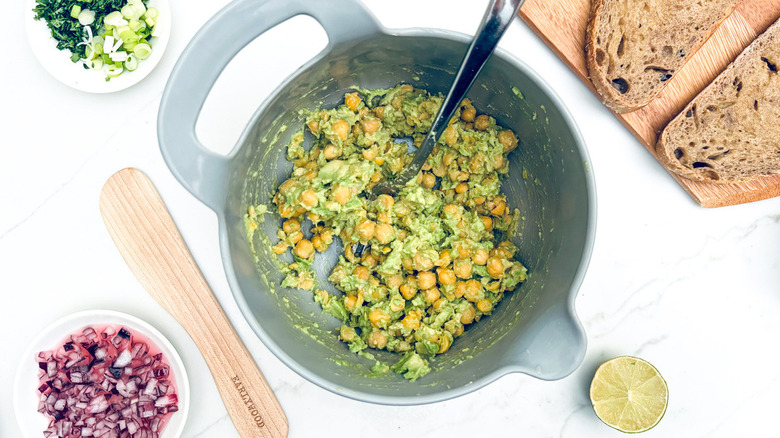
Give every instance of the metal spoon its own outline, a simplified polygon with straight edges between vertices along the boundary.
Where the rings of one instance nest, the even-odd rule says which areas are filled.
[[[433,122],[430,130],[414,157],[411,163],[393,179],[384,181],[374,187],[370,194],[372,198],[382,194],[392,195],[400,191],[409,180],[416,177],[454,114],[474,82],[479,73],[490,57],[511,22],[517,14],[524,0],[491,0],[480,26],[465,55],[451,87],[441,106],[439,111]]]

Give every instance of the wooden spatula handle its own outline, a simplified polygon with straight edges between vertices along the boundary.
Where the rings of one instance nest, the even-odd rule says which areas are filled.
[[[167,209],[151,181],[140,170],[129,168],[115,173],[104,186],[100,198],[101,214],[112,238],[129,267],[150,295],[172,315],[187,331],[201,352],[212,374],[227,410],[241,437],[286,437],[288,432],[287,419],[271,389],[229,321],[192,257]]]

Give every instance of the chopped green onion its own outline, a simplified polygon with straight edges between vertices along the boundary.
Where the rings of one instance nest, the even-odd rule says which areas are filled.
[[[123,43],[123,40],[120,38],[116,38],[115,36],[115,41],[112,48],[111,48],[110,52],[114,52],[118,51],[121,47]]]
[[[123,65],[120,63],[116,63],[114,64],[109,64],[107,67],[107,76],[106,80],[108,81],[109,79],[117,77],[123,73],[124,69]]]
[[[133,71],[137,68],[138,64],[138,60],[135,54],[131,54],[126,61],[125,60],[124,67],[129,71]]]
[[[138,59],[142,60],[146,59],[150,56],[151,52],[151,47],[146,43],[139,43],[134,47],[133,52],[138,58]]]
[[[146,10],[142,10],[134,5],[130,4],[126,4],[126,5],[122,7],[121,12],[122,16],[127,20],[140,18]]]
[[[81,6],[77,5],[73,5],[70,12],[70,15],[73,19],[74,18],[78,19],[81,11]]]
[[[125,42],[136,42],[139,40],[139,36],[134,32],[131,29],[127,28],[127,29],[122,31],[119,35],[122,41]]]
[[[105,38],[104,47],[104,51],[108,53],[113,52],[114,42],[115,40],[113,36],[109,34],[107,34]]]
[[[85,26],[91,25],[95,20],[95,12],[87,9],[85,9],[80,12],[78,16],[79,23]]]
[[[117,27],[120,26],[125,26],[129,23],[123,17],[122,13],[118,11],[115,11],[108,14],[104,19],[104,24]]]
[[[133,6],[136,10],[135,17],[133,17],[137,19],[141,17],[146,13],[147,9],[144,3],[141,2],[133,4]]]
[[[119,52],[114,52],[109,55],[111,59],[115,62],[117,62],[121,63],[127,60],[128,58],[128,53],[124,51],[117,51]]]
[[[135,10],[130,4],[127,4],[121,8],[121,13],[124,18],[128,19],[132,18],[133,15]]]
[[[142,17],[145,18],[157,18],[158,14],[158,10],[154,7],[151,7],[146,10]]]
[[[102,59],[101,58],[98,58],[90,60],[88,64],[91,69],[96,70],[100,70],[102,69],[104,64]]]
[[[85,59],[88,61],[93,59],[97,56],[99,55],[96,51],[93,45],[88,45],[85,49]]]
[[[129,26],[132,31],[138,33],[138,32],[146,27],[146,24],[142,21],[140,21],[136,19],[132,19],[129,23]]]

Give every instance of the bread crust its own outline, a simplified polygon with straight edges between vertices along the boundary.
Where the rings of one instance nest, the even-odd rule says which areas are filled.
[[[586,39],[585,50],[586,64],[590,80],[598,94],[600,95],[603,103],[617,113],[624,113],[633,111],[649,103],[649,101],[639,105],[632,105],[619,93],[615,89],[602,72],[596,61],[596,33],[599,14],[604,4],[605,0],[592,0],[591,6],[591,10],[586,30]]]
[[[705,178],[697,172],[687,169],[681,165],[679,161],[670,157],[666,151],[667,144],[666,137],[667,137],[665,128],[659,136],[655,148],[656,156],[661,165],[668,170],[678,175],[687,179],[703,182],[721,183],[720,179]],[[667,126],[671,125],[676,120],[682,115],[681,111]]]
[[[650,103],[668,84],[680,70],[674,71],[671,78],[656,89],[654,93],[639,101],[634,101],[627,99],[614,88],[596,61],[597,33],[600,23],[600,13],[607,1],[627,1],[625,0],[591,0],[591,10],[586,30],[585,56],[589,79],[605,105],[617,113],[628,113],[639,109]],[[699,43],[690,50],[682,65],[685,65],[688,61],[714,33],[718,28],[733,12],[741,0],[734,0],[717,22]]]
[[[764,172],[745,177],[727,178],[720,178],[717,173],[709,169],[690,169],[683,166],[677,160],[670,157],[666,150],[668,145],[662,132],[655,147],[657,159],[666,169],[684,178],[695,181],[723,185],[748,182],[759,177],[780,174],[780,169],[774,170],[769,168]]]

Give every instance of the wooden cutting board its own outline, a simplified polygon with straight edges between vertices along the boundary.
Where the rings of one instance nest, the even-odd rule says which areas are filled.
[[[657,136],[669,121],[680,112],[682,108],[708,84],[752,41],[780,16],[780,0],[744,0],[736,10],[678,73],[656,99],[644,108],[628,114],[615,114],[618,118],[654,156]],[[526,0],[518,14],[574,72],[593,90],[589,80],[584,56],[585,32],[591,4],[591,0]],[[780,195],[780,175],[764,177],[750,182],[729,184],[716,184],[695,182],[672,174],[682,187],[703,207],[719,207],[756,201]]]

